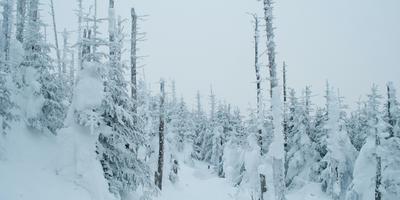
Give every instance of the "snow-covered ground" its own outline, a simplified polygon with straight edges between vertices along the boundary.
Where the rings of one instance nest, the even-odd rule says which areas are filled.
[[[207,166],[200,163],[196,163],[196,167],[192,167],[185,164],[181,165],[180,168],[179,182],[174,185],[168,183],[161,193],[157,200],[228,200],[233,199],[233,195],[235,192],[234,188],[227,183],[226,179],[218,178],[216,175],[212,174],[210,169],[207,169]],[[168,180],[165,180],[164,183],[169,182]]]
[[[197,162],[195,167],[184,164],[180,166],[179,182],[176,185],[170,184],[168,180],[164,180],[165,186],[160,195],[156,200],[231,200],[239,198],[244,199],[251,199],[250,195],[246,198],[245,195],[237,194],[239,193],[238,189],[231,186],[226,179],[219,178],[205,165]],[[320,184],[311,183],[295,192],[290,193],[286,196],[288,200],[330,200],[320,189]]]

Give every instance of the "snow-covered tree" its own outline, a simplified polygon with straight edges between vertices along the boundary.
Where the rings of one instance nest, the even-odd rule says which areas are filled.
[[[346,196],[346,199],[351,200],[374,200],[381,199],[381,169],[382,171],[381,161],[380,144],[381,136],[385,128],[380,108],[380,101],[381,97],[378,93],[378,88],[374,85],[368,97],[366,105],[367,122],[366,126],[368,131],[366,141],[362,147],[356,160],[353,175],[354,178],[352,183]]]
[[[197,92],[196,99],[196,110],[194,114],[194,120],[193,118],[194,126],[194,131],[193,148],[192,157],[198,160],[202,160],[204,159],[203,150],[203,146],[205,142],[205,136],[207,128],[207,119],[204,113],[201,102],[201,96],[199,92]]]
[[[323,159],[326,164],[326,169],[321,173],[322,185],[322,189],[335,200],[345,199],[347,189],[351,182],[353,177],[352,176],[354,162],[356,155],[356,151],[351,143],[344,126],[344,122],[340,116],[341,110],[338,97],[335,94],[335,92],[328,88],[329,92],[327,97],[328,119],[326,126],[327,132],[327,153]]]
[[[358,151],[360,151],[362,147],[365,143],[367,136],[368,131],[367,121],[368,123],[367,114],[367,110],[364,102],[358,102],[358,104],[357,109],[352,112],[347,120],[347,123],[346,123],[350,139],[353,145],[356,149]]]
[[[4,60],[2,60],[0,64],[0,124],[1,132],[2,134],[6,134],[8,129],[10,128],[10,123],[11,121],[16,119],[16,115],[13,113],[12,109],[16,106],[14,102],[12,101],[11,96],[10,85],[9,83],[11,82],[10,77],[11,79],[10,73],[7,69],[6,71],[6,65],[4,65]]]
[[[67,104],[66,95],[61,88],[67,87],[64,80],[56,76],[52,71],[53,69],[52,60],[49,54],[50,49],[48,44],[46,44],[40,31],[40,27],[42,27],[42,23],[39,17],[39,12],[38,8],[39,4],[39,0],[33,0],[29,2],[28,9],[28,17],[24,34],[24,42],[23,44],[25,52],[24,59],[20,66],[23,72],[23,79],[22,79],[24,87],[23,95],[25,95],[28,107],[24,108],[29,126],[41,130],[45,128],[49,129],[52,133],[56,134],[57,129],[61,128],[65,117]]]
[[[289,93],[288,111],[287,126],[288,146],[287,148],[288,150],[286,158],[287,166],[288,166],[286,176],[286,186],[290,188],[302,187],[310,180],[311,168],[310,168],[314,163],[318,154],[315,149],[315,146],[309,137],[307,133],[307,127],[309,122],[307,119],[306,104],[300,103],[297,98],[293,89],[291,89]]]
[[[148,167],[138,155],[138,149],[144,145],[145,139],[140,126],[136,126],[136,116],[133,112],[133,102],[128,91],[128,81],[124,78],[123,67],[125,67],[120,58],[123,46],[123,36],[121,26],[109,25],[109,31],[113,38],[110,41],[110,56],[106,75],[105,96],[102,104],[101,111],[102,119],[106,125],[112,130],[108,132],[105,131],[100,134],[99,139],[100,144],[98,150],[105,175],[109,183],[109,188],[111,192],[123,199],[127,199],[130,193],[136,190],[140,187],[151,187],[150,171]],[[109,23],[117,23],[114,20],[113,10],[114,8],[113,1],[110,1],[110,18]]]
[[[266,25],[266,29],[268,56],[268,64],[270,75],[270,85],[271,107],[273,126],[272,132],[274,137],[272,142],[269,148],[269,155],[271,155],[273,159],[273,179],[275,191],[275,200],[282,200],[286,199],[285,196],[284,157],[284,137],[282,123],[282,113],[281,104],[280,91],[277,74],[276,60],[275,49],[276,48],[274,38],[273,16],[272,11],[273,9],[272,0],[263,0],[264,10],[264,18]]]

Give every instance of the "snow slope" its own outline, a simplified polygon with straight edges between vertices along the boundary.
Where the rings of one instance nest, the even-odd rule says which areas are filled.
[[[5,152],[0,163],[0,200],[51,200],[55,199],[62,200],[91,200],[89,193],[83,188],[79,186],[72,180],[58,174],[56,166],[60,158],[57,154],[57,146],[56,137],[52,135],[46,135],[28,130],[24,127],[16,127],[7,137],[0,138],[5,140],[4,145]]]
[[[168,180],[164,180],[164,184],[165,186],[159,197],[155,200],[234,200],[243,199],[249,200],[251,197],[243,193],[237,188],[232,187],[230,183],[225,179],[217,177],[205,164],[197,162],[194,168],[185,164],[180,166],[179,182],[175,185],[171,184]],[[287,200],[330,200],[320,189],[320,185],[315,183],[311,183],[296,191],[289,193],[287,196]]]
[[[93,130],[97,128],[92,125],[96,122],[91,119],[84,121],[87,126],[79,125],[74,118],[74,113],[78,112],[91,111],[101,104],[103,89],[99,70],[101,66],[93,65],[87,65],[78,78],[74,99],[66,121],[66,127],[58,131],[57,137],[47,131],[41,132],[27,128],[22,118],[20,121],[15,121],[12,125],[12,127],[7,136],[0,135],[0,200],[114,200],[115,198],[108,190],[108,186],[100,163],[95,152],[98,133]],[[89,112],[85,112],[85,114],[92,114]]]
[[[174,185],[170,184],[169,180],[164,180],[165,187],[161,193],[161,195],[155,200],[221,200],[228,200],[233,199],[233,194],[235,193],[235,189],[229,185],[226,179],[219,178],[215,175],[211,173],[212,169],[207,169],[207,166],[201,163],[196,163],[196,167],[192,167],[185,164],[180,166],[179,177],[179,182]]]

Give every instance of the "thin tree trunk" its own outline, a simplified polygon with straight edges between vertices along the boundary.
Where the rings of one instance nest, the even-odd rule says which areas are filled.
[[[377,164],[376,166],[376,170],[375,187],[375,200],[381,200],[382,196],[380,189],[381,183],[381,178],[382,180],[381,173],[381,158],[378,152],[375,153],[376,157]],[[376,128],[375,131],[375,141],[376,149],[378,149],[380,145],[380,139],[378,134],[378,130]]]
[[[95,41],[96,39],[97,41],[97,28],[98,30],[97,23],[97,0],[94,0],[94,11],[93,28],[93,37]],[[96,41],[95,42],[95,44],[93,46],[93,54],[96,59],[97,59],[97,55],[96,57],[97,51],[97,46]]]
[[[393,125],[394,127],[394,122],[393,117],[391,111],[391,106],[392,108],[391,102],[392,104],[391,99],[394,97],[391,97],[391,91],[390,84],[391,83],[387,84],[387,111],[389,127],[389,131],[390,137],[393,137],[394,136]]]
[[[283,62],[283,100],[284,104],[283,115],[283,124],[284,142],[285,157],[284,168],[284,172],[285,178],[286,178],[288,167],[287,152],[288,154],[288,132],[287,115],[287,111],[288,113],[287,106],[287,91],[286,72],[286,64],[287,63]]]
[[[17,5],[17,20],[16,35],[16,39],[20,42],[22,43],[23,41],[23,33],[25,24],[26,10],[26,0],[18,0]]]
[[[278,81],[276,69],[276,65],[275,56],[276,56],[275,47],[274,37],[275,37],[273,29],[272,0],[263,0],[264,8],[264,17],[266,24],[267,45],[268,55],[268,61],[270,76],[270,87],[271,105],[271,109],[273,120],[273,128],[274,138],[272,143],[270,146],[270,153],[273,158],[273,179],[275,191],[275,200],[285,200],[285,187],[284,164],[285,155],[284,148],[284,137],[282,127],[281,113],[280,106],[280,92],[278,89]]]
[[[56,22],[55,17],[55,13],[53,0],[50,0],[51,11],[53,27],[55,43],[57,59],[58,69],[59,75],[63,74],[62,73],[61,62],[61,58],[59,46],[57,30]]]
[[[78,68],[82,70],[83,68],[83,58],[82,60],[83,54],[82,56],[83,51],[82,46],[82,23],[83,13],[82,0],[78,0],[78,46],[77,44],[78,52]]]
[[[258,140],[260,147],[260,156],[264,155],[263,141],[262,122],[263,111],[262,110],[261,84],[260,64],[259,63],[259,20],[256,14],[253,15],[254,21],[254,54],[254,63],[256,78],[256,84],[257,112],[257,118]],[[264,193],[267,191],[266,184],[266,178],[264,174],[261,173],[259,174],[260,178],[260,195],[258,199],[263,200]]]
[[[65,74],[67,73],[67,68],[66,70],[67,62],[67,53],[69,52],[68,45],[68,33],[66,29],[64,29],[63,34],[63,45],[62,62],[62,73]]]
[[[131,79],[131,85],[132,83],[131,90],[131,95],[134,103],[133,108],[135,115],[137,112],[137,64],[137,16],[134,8],[132,8],[131,11],[132,24],[131,31]]]
[[[163,167],[164,163],[164,137],[165,121],[164,116],[165,104],[164,106],[165,100],[165,84],[163,80],[160,83],[160,111],[159,138],[159,149],[158,164],[157,171],[155,174],[155,184],[161,191],[162,189]]]
[[[9,59],[10,48],[12,28],[12,21],[13,21],[12,17],[13,3],[14,5],[13,0],[5,0],[7,1],[3,2],[3,22],[2,27],[3,31],[2,40],[4,41],[1,41],[3,46],[2,47],[3,52],[5,60],[8,61]]]
[[[75,56],[74,51],[71,51],[71,57],[70,72],[69,70],[70,76],[71,86],[73,87],[75,83],[75,66],[74,68],[75,64]]]

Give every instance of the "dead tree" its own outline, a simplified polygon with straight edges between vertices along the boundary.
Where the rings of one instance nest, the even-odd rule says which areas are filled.
[[[155,184],[161,191],[162,189],[163,167],[164,163],[164,140],[165,118],[164,114],[165,110],[165,82],[161,79],[160,86],[160,111],[159,118],[160,122],[159,127],[159,150],[158,163],[157,172],[155,172]]]
[[[284,104],[283,115],[283,124],[284,142],[285,159],[284,166],[284,173],[286,178],[288,166],[287,156],[288,150],[288,126],[287,119],[288,115],[287,100],[287,92],[286,71],[286,64],[287,63],[283,62],[283,100]]]
[[[58,39],[57,29],[55,15],[54,5],[53,0],[50,0],[51,13],[53,26],[54,36],[55,42],[56,54],[57,58],[58,72],[60,76],[62,73],[61,62],[61,58],[59,46]]]
[[[382,177],[381,169],[382,167],[381,161],[381,157],[377,151],[375,154],[375,155],[377,163],[376,162],[376,167],[375,184],[375,200],[381,200],[382,198],[382,194],[380,189]],[[375,128],[375,144],[376,148],[379,148],[380,144],[380,139],[379,134],[377,128]]]
[[[131,33],[131,79],[131,95],[134,103],[133,108],[135,114],[137,111],[137,16],[133,7],[131,10],[131,18],[132,22]]]
[[[79,69],[83,69],[83,58],[82,52],[83,54],[82,45],[82,32],[83,12],[82,0],[78,0],[78,46],[77,44],[78,52],[78,65]]]
[[[69,73],[71,85],[73,87],[75,83],[75,56],[74,51],[71,51],[71,61]]]
[[[68,33],[66,29],[65,28],[62,35],[63,37],[63,44],[62,61],[61,63],[62,67],[62,73],[65,74],[67,73],[67,55],[70,50],[69,51],[68,44]]]
[[[260,146],[260,156],[263,156],[264,154],[265,149],[262,147],[264,146],[263,142],[264,136],[263,138],[262,123],[263,114],[262,107],[261,85],[261,75],[260,71],[259,54],[259,20],[257,15],[253,13],[254,33],[254,63],[256,78],[256,91],[257,97],[256,95],[257,101],[257,116],[258,124],[257,122],[258,136],[258,142]],[[260,173],[260,200],[263,200],[263,194],[267,191],[266,182],[266,178],[264,174]]]
[[[4,57],[4,58],[7,62],[9,59],[10,48],[12,29],[12,24],[13,18],[12,20],[13,14],[12,15],[13,7],[13,0],[4,0],[6,1],[2,2],[3,12],[2,31],[2,35],[1,39],[2,49]]]
[[[393,101],[392,99],[396,97],[393,97],[393,92],[391,86],[392,88],[392,84],[391,82],[387,84],[387,115],[389,127],[388,129],[390,136],[388,137],[392,137],[394,136],[394,132],[393,128],[395,124],[395,122],[392,111],[392,107],[396,106],[391,104],[393,103]]]
[[[280,93],[278,85],[278,80],[276,68],[276,57],[274,36],[273,18],[272,11],[273,9],[272,0],[263,0],[264,10],[264,17],[266,28],[267,43],[268,57],[268,64],[270,75],[270,87],[271,105],[271,109],[273,121],[273,129],[274,137],[273,141],[270,146],[270,150],[269,152],[273,158],[273,176],[275,192],[275,200],[285,200],[285,188],[284,165],[284,139],[281,115],[280,104]]]
[[[109,30],[108,28],[109,34],[109,53],[111,65],[115,65],[116,61],[116,56],[115,56],[117,52],[116,51],[116,24],[117,26],[115,15],[115,4],[114,0],[109,0],[109,15],[108,19],[109,23]]]
[[[97,25],[98,21],[97,16],[97,0],[94,0],[94,8],[93,25],[93,37],[96,41],[97,39],[97,31],[98,27]],[[96,57],[97,51],[97,44],[94,44],[92,50],[93,48],[93,55]],[[96,61],[97,61],[97,57],[96,59],[95,57]]]
[[[22,43],[23,41],[23,33],[25,24],[26,12],[26,0],[18,0],[17,3],[17,12],[16,33],[16,39],[20,42]]]

